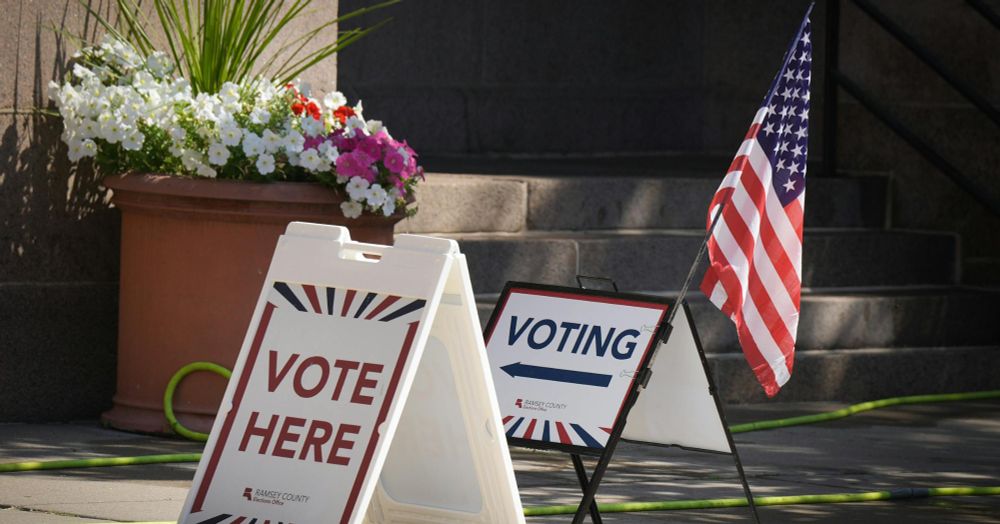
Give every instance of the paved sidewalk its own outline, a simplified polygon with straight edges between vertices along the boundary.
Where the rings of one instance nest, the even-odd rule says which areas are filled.
[[[757,496],[855,492],[907,487],[1000,486],[1000,402],[975,402],[899,407],[870,412],[833,422],[735,436],[754,491]],[[0,474],[0,524],[59,524],[75,522],[144,521],[173,521],[180,510],[195,470],[195,464],[169,464]],[[599,493],[601,502],[650,501],[696,498],[738,497],[742,494],[730,457],[623,443]],[[68,424],[0,424],[0,462],[193,452],[200,451],[200,444],[106,430],[91,422]],[[1000,523],[1000,496],[984,497],[952,497],[876,503],[761,507],[762,522],[941,523]],[[524,505],[575,504],[580,496],[567,455],[514,448],[514,464]],[[681,522],[702,523],[750,522],[746,508],[716,510],[607,514],[604,521],[611,523]],[[734,423],[836,409],[844,405],[829,403],[730,406],[727,417]],[[530,524],[569,522],[570,515],[528,518]]]

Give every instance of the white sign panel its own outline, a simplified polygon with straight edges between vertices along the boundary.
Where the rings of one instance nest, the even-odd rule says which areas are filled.
[[[204,478],[197,488],[192,511],[202,511],[208,498],[223,508],[248,507],[247,516],[278,521],[288,517],[286,506],[302,506],[296,513],[303,522],[318,522],[336,514],[335,522],[356,512],[359,495],[380,438],[379,428],[385,421],[411,350],[425,300],[373,292],[275,281],[233,397],[232,406],[219,433],[220,444],[212,451]],[[251,480],[246,473],[266,469],[269,475]],[[226,468],[217,467],[224,460]]]
[[[656,343],[655,335],[668,307],[666,302],[653,298],[525,284],[511,283],[501,298],[487,332],[487,351],[506,433],[511,440],[557,447],[587,448],[598,451],[604,447],[637,375]]]
[[[700,357],[696,332],[687,307],[682,307],[675,318],[671,335],[667,343],[659,348],[651,367],[653,373],[652,378],[632,409],[622,436],[628,440],[726,453],[732,452],[720,412],[710,390],[707,372]]]
[[[351,243],[345,228],[293,223],[279,242],[258,305],[180,520],[186,524],[309,523],[377,523],[413,519],[456,522],[524,522],[506,443],[494,437],[501,420],[495,404],[465,262],[453,241],[401,234],[395,247]],[[437,478],[425,474],[436,466],[442,474]],[[422,427],[432,419],[443,429]],[[462,398],[471,411],[449,399]],[[446,481],[461,481],[461,490]]]

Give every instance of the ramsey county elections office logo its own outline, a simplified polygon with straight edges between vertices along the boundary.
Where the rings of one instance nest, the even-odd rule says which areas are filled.
[[[246,487],[243,492],[242,497],[246,498],[249,502],[254,502],[282,506],[288,503],[308,503],[310,498],[308,495],[264,489],[255,489],[250,487]]]
[[[563,410],[567,408],[567,404],[563,403],[559,403],[541,400],[532,400],[519,398],[515,400],[515,406],[520,409],[545,412],[551,410]]]

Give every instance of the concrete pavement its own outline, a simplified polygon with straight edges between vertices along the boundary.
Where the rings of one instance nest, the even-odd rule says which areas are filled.
[[[869,412],[835,422],[737,435],[736,441],[756,496],[856,492],[908,487],[1000,486],[1000,401],[898,407]],[[196,469],[194,463],[134,466],[0,474],[0,524],[59,524],[75,522],[164,521],[176,519]],[[651,501],[699,498],[738,497],[742,495],[731,457],[623,443],[600,489],[600,502]],[[0,462],[194,452],[201,450],[198,443],[126,433],[100,428],[94,421],[69,424],[0,424]],[[986,497],[954,497],[855,504],[776,506],[760,508],[762,522],[955,523],[1000,523],[1000,496]],[[512,455],[524,505],[575,504],[580,496],[567,455],[513,448]],[[750,522],[747,509],[733,509],[617,514],[605,514],[605,522],[681,522],[704,523]],[[732,406],[726,410],[730,423],[782,417],[844,407],[836,403],[777,404]],[[570,515],[528,518],[529,523],[569,522]]]

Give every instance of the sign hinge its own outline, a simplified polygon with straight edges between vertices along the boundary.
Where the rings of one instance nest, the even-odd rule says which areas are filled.
[[[652,374],[652,369],[646,367],[642,372],[639,378],[639,382],[640,386],[644,389],[646,388],[651,378]]]
[[[666,344],[669,339],[672,329],[672,324],[666,324],[661,327],[659,338],[659,342]]]

